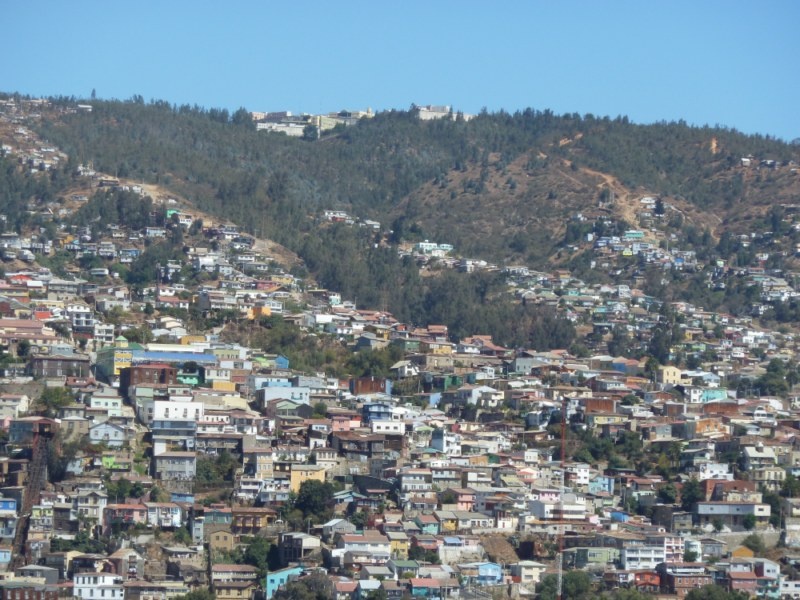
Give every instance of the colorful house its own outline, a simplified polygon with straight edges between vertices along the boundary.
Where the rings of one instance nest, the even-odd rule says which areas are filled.
[[[291,567],[267,573],[265,577],[265,599],[270,600],[279,589],[284,587],[290,581],[300,576],[303,569],[299,567]]]

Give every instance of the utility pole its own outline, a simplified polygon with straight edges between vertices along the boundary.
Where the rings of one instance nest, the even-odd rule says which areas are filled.
[[[567,396],[562,396],[561,423],[561,442],[559,500],[559,519],[560,521],[558,535],[557,579],[557,600],[563,600],[563,572],[564,530],[564,503],[565,481],[565,463],[566,441],[566,422],[567,400]]]

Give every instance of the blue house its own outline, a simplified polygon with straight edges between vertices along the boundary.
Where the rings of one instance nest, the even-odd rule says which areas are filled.
[[[614,479],[615,478],[603,475],[597,475],[590,480],[588,486],[588,492],[591,494],[606,494],[613,495],[614,491]]]
[[[442,394],[439,392],[436,392],[428,394],[428,406],[433,408],[437,407],[440,402],[442,398]]]
[[[265,596],[266,600],[270,600],[279,589],[287,584],[291,580],[300,576],[303,570],[300,566],[296,567],[290,567],[276,571],[268,572],[265,577]]]
[[[126,248],[124,249],[120,249],[118,255],[122,262],[131,262],[136,259],[140,256],[141,252],[138,248]],[[127,260],[121,260],[125,258]]]
[[[458,565],[463,575],[467,577],[470,583],[481,586],[488,585],[497,585],[503,583],[503,576],[502,569],[499,564],[490,562],[463,563]]]
[[[618,522],[625,522],[629,521],[630,517],[628,513],[621,511],[611,511],[611,520]]]
[[[195,499],[194,494],[190,493],[180,492],[171,492],[170,501],[174,503],[187,503],[194,504]]]
[[[279,369],[285,370],[289,369],[290,362],[288,358],[282,355],[278,355],[275,359],[275,367]]]
[[[423,514],[416,516],[414,522],[420,528],[420,532],[423,534],[438,535],[440,531],[439,521],[432,515]]]
[[[17,509],[17,500],[10,498],[0,497],[0,512],[9,512],[16,513]]]
[[[385,402],[371,402],[363,405],[362,410],[362,417],[365,423],[368,424],[375,420],[391,420],[393,405]]]
[[[722,401],[727,400],[727,388],[708,388],[704,389],[701,395],[701,402],[704,403],[716,401]]]

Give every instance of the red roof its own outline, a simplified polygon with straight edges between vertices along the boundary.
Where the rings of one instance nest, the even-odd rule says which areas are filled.
[[[730,579],[741,580],[753,580],[757,579],[756,573],[752,572],[729,572],[728,575]]]
[[[437,588],[441,587],[440,581],[435,579],[429,578],[412,578],[410,580],[412,587],[418,587]]]
[[[354,592],[358,586],[357,582],[351,581],[341,581],[335,583],[335,588],[337,592],[350,593]]]

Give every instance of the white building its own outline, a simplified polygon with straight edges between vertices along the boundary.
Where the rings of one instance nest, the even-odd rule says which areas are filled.
[[[534,500],[528,503],[529,509],[532,515],[540,520],[582,520],[586,518],[586,500],[584,496],[572,493],[564,493],[563,501],[555,500]]]
[[[624,570],[651,570],[655,569],[657,565],[666,561],[666,553],[663,546],[643,546],[631,546],[622,548],[620,555],[621,568]]]
[[[151,426],[153,421],[190,420],[198,422],[204,420],[204,404],[200,402],[193,402],[192,396],[180,398],[174,396],[169,400],[155,400],[151,398],[137,398],[136,403],[137,417],[146,425]]]
[[[85,600],[123,600],[124,596],[123,578],[119,575],[108,573],[76,573],[73,578],[73,596]]]
[[[378,434],[405,435],[405,423],[400,421],[388,420],[374,420],[370,422],[372,433]]]
[[[696,475],[699,481],[710,479],[727,480],[733,480],[734,476],[730,471],[730,465],[727,463],[715,463],[709,462],[707,463],[700,463],[697,467]]]
[[[65,312],[70,320],[71,325],[73,329],[94,329],[95,321],[92,310],[89,306],[82,304],[75,303],[67,305]]]

